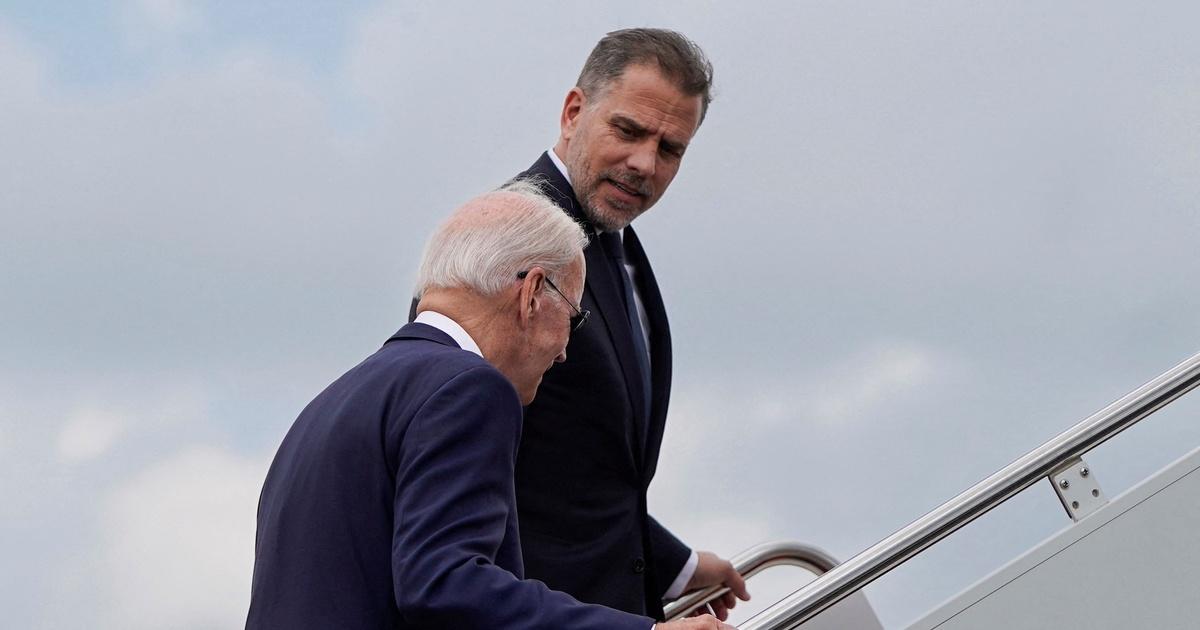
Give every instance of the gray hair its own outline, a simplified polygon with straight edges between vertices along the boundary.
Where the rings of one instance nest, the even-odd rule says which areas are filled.
[[[713,66],[699,46],[680,33],[666,29],[644,28],[633,28],[610,32],[598,42],[585,63],[577,82],[578,87],[591,96],[601,96],[613,81],[620,77],[628,66],[638,64],[656,64],[664,76],[673,82],[687,96],[701,96],[701,124],[712,100]]]
[[[580,256],[589,239],[580,225],[545,195],[537,183],[520,179],[471,200],[455,211],[429,239],[422,258],[415,293],[417,298],[430,288],[468,288],[486,296],[496,295],[516,281],[518,273],[534,266],[542,267],[551,278],[557,277]]]

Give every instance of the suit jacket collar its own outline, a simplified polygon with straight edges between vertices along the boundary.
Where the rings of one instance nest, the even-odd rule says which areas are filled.
[[[554,202],[562,208],[583,227],[591,240],[594,235],[596,228],[586,216],[581,205],[578,201],[572,186],[567,179],[554,163],[546,151],[539,158],[529,169],[517,176],[517,179],[528,180],[536,184],[540,184],[543,190]]]
[[[423,323],[411,322],[404,326],[388,339],[386,343],[399,340],[410,339],[420,339],[430,341],[454,348],[461,348],[451,336],[436,328]]]

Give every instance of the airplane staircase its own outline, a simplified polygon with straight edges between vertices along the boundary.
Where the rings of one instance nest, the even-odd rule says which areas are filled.
[[[1045,478],[1073,523],[912,624],[910,630],[1065,628],[1200,628],[1200,447],[1111,501],[1105,496],[1095,473],[1083,458],[1089,451],[1200,385],[1199,353],[1104,408],[849,560],[839,563],[817,547],[791,542],[766,543],[742,553],[731,561],[746,578],[778,564],[800,566],[818,577],[738,626],[743,630],[824,630],[836,628],[874,630],[883,628],[861,589],[915,555]],[[716,588],[687,595],[668,606],[667,619],[680,617],[724,593]]]

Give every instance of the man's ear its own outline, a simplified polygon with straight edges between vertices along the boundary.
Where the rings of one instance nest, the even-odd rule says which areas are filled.
[[[525,272],[519,295],[520,321],[527,326],[542,305],[542,298],[546,276],[544,269],[536,266]]]
[[[574,134],[577,126],[579,116],[586,104],[586,96],[580,87],[573,87],[566,96],[560,119],[560,135],[563,140],[570,140]]]

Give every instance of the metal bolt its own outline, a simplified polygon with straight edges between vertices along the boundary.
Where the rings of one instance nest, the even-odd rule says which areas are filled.
[[[1088,477],[1090,473],[1089,469],[1086,467],[1084,467],[1080,469],[1080,473],[1081,477]]]
[[[1069,480],[1065,479],[1061,479],[1059,483],[1059,484],[1062,489],[1066,489],[1069,488],[1070,484]]]

